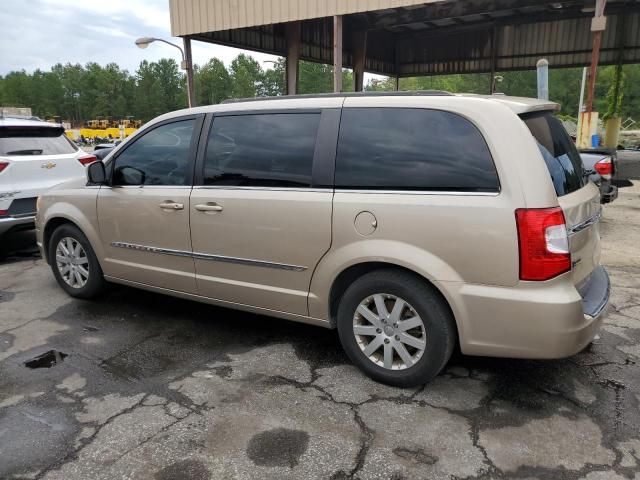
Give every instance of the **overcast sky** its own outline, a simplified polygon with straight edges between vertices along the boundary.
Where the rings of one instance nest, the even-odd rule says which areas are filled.
[[[0,74],[23,69],[30,72],[38,68],[46,70],[57,63],[79,63],[96,62],[102,65],[114,62],[133,73],[143,59],[154,60],[165,57],[172,57],[180,61],[180,53],[174,48],[161,43],[154,43],[144,50],[135,47],[134,40],[142,36],[160,37],[171,41],[168,0],[0,0]],[[241,50],[194,41],[192,45],[194,63],[203,64],[214,56],[222,59],[227,65]],[[278,57],[252,52],[252,56],[260,62]],[[182,39],[174,37],[173,42],[181,45]]]

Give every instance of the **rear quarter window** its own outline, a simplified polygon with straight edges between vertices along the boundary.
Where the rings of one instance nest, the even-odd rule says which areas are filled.
[[[537,143],[551,177],[557,196],[562,196],[578,190],[586,184],[582,160],[578,151],[569,135],[560,121],[550,112],[537,112],[521,115],[521,118],[527,126]]]
[[[71,154],[77,151],[77,148],[66,136],[63,129],[50,127],[2,127],[0,130],[0,155],[48,155]]]
[[[499,190],[498,176],[490,153],[482,134],[470,121],[459,115],[444,111],[414,108],[345,108],[342,113],[336,163],[335,182],[336,188],[359,189],[416,190],[479,192],[495,192]]]

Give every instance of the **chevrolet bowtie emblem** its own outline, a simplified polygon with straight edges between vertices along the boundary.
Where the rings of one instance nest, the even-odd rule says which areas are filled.
[[[56,163],[52,162],[46,162],[48,163],[43,163],[41,166],[41,168],[51,169],[55,167],[56,167]]]

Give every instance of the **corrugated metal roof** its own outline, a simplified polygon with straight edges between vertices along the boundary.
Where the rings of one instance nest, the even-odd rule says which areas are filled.
[[[173,36],[181,36],[264,25],[331,16],[425,4],[438,2],[443,0],[272,0],[170,0],[171,31]]]
[[[593,38],[590,28],[593,13],[584,8],[583,0],[566,0],[559,2],[532,0],[445,0],[428,3],[393,0],[296,1],[290,0],[234,0],[234,9],[228,9],[231,0],[172,0],[172,19],[183,18],[188,14],[173,15],[175,9],[186,8],[190,15],[202,22],[199,27],[188,30],[193,39],[279,55],[286,53],[285,23],[257,23],[251,27],[208,30],[212,8],[228,8],[220,15],[235,16],[236,25],[252,22],[320,15],[302,21],[301,59],[329,64],[333,62],[333,29],[331,15],[338,12],[358,11],[344,16],[343,51],[343,66],[353,67],[353,32],[367,30],[365,71],[388,75],[411,76],[532,69],[539,58],[546,57],[553,68],[589,65]],[[621,54],[622,63],[640,63],[640,0],[609,0],[607,4],[607,27],[603,35],[600,61],[603,65],[616,63]],[[246,8],[248,3],[261,5],[261,9],[249,15]],[[282,8],[297,4],[296,11],[285,13]],[[382,10],[360,11],[368,5]],[[199,12],[188,10],[198,3]],[[267,12],[267,6],[276,10]]]
[[[589,18],[576,18],[564,20],[525,24],[504,25],[490,29],[438,35],[434,32],[417,37],[408,37],[397,42],[397,73],[401,76],[409,76],[460,73],[478,73],[491,71],[492,47],[492,35],[495,35],[495,71],[534,69],[538,59],[545,57],[552,67],[567,67],[588,65],[591,59],[592,37]],[[600,58],[600,64],[615,64],[620,54],[620,45],[624,45],[622,63],[640,63],[640,13],[607,16],[608,25],[603,34]],[[623,35],[621,25],[623,17],[625,22]],[[622,44],[617,41],[618,35],[622,35]]]

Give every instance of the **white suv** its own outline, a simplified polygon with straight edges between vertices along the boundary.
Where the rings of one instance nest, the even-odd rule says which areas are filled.
[[[96,160],[95,156],[86,154],[67,138],[62,125],[49,123],[33,118],[29,119],[0,117],[0,236],[10,231],[33,228],[36,209],[36,198],[53,186],[68,180],[84,177],[86,165]]]

